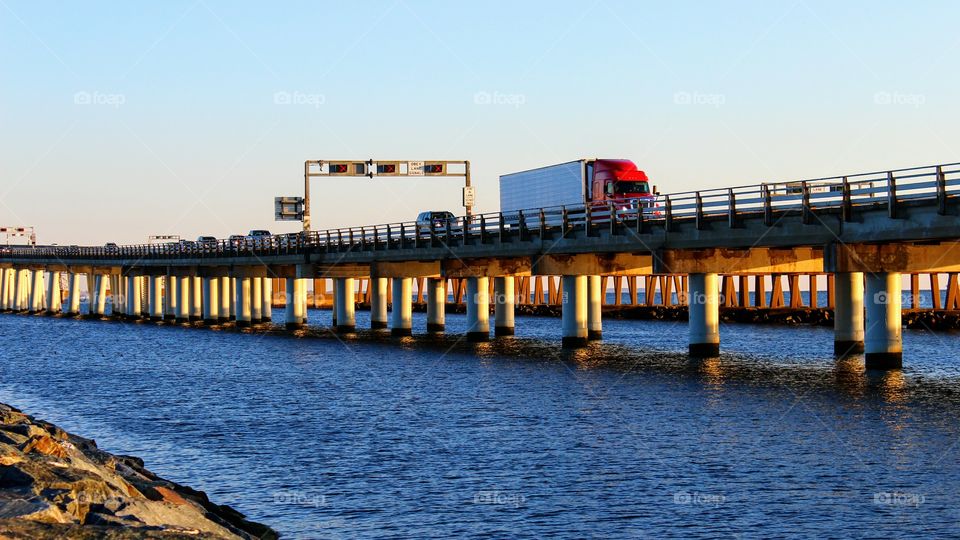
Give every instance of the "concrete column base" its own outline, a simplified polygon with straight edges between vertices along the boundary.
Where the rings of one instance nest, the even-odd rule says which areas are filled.
[[[600,330],[588,330],[588,340],[602,340],[602,331]]]
[[[494,330],[494,336],[511,336],[515,335],[515,328],[511,327],[497,326]]]
[[[189,318],[185,318],[178,317],[174,319],[177,324],[186,324],[190,322]]]
[[[490,336],[489,331],[485,332],[467,332],[466,337],[468,342],[485,342],[490,341]]]
[[[200,316],[193,316],[193,315],[188,319],[192,322],[198,322],[202,321],[202,317]]]
[[[284,327],[288,330],[293,330],[302,329],[304,325],[300,323],[296,322],[287,322]]]
[[[43,315],[48,316],[54,316],[58,313],[57,312],[48,310],[43,312]]]
[[[712,358],[720,356],[720,347],[719,343],[700,343],[698,344],[689,344],[688,351],[690,356],[701,358]]]
[[[408,328],[391,328],[391,336],[399,337],[412,336],[412,329]]]
[[[168,314],[163,317],[163,320],[168,321],[176,321],[176,316],[174,315]]]
[[[880,352],[876,353],[865,353],[865,368],[870,369],[885,370],[902,368],[902,352]]]
[[[371,321],[370,327],[375,330],[384,329],[388,328],[388,323],[385,321]]]
[[[338,333],[355,333],[356,329],[355,325],[336,325],[334,330]]]
[[[562,339],[562,348],[577,348],[586,347],[588,344],[588,340],[586,337],[572,336],[563,336]]]
[[[262,321],[262,319],[251,319],[251,325],[256,325],[261,323]]]
[[[441,333],[445,332],[445,324],[435,323],[427,323],[426,328],[428,333]]]
[[[834,341],[834,352],[835,356],[842,356],[864,353],[864,341]]]
[[[236,327],[239,328],[249,328],[251,325],[251,321],[246,321],[240,320],[236,322]]]
[[[165,319],[163,317],[159,316],[152,316],[148,319],[152,322],[161,322]]]
[[[212,319],[205,319],[203,320],[203,324],[209,326],[215,325],[219,323],[219,317],[218,319],[214,319],[210,318]]]
[[[271,317],[262,317],[260,320],[261,323],[267,323],[272,321]]]
[[[228,317],[218,317],[217,321],[222,324],[225,323],[229,322],[231,319]]]

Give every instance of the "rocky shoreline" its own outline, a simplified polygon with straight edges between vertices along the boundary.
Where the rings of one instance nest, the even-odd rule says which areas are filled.
[[[191,539],[275,539],[279,535],[267,526],[246,520],[242,514],[229,507],[211,502],[204,493],[161,478],[146,469],[140,458],[111,454],[99,449],[94,441],[68,433],[55,425],[34,418],[11,406],[0,404],[0,539],[90,539],[97,538],[120,539],[136,538]]]

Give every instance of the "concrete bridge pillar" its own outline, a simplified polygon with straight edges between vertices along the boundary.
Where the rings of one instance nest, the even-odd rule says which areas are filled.
[[[108,275],[100,274],[96,274],[94,278],[94,292],[91,298],[92,312],[93,315],[104,316],[106,311],[106,300],[108,284]]]
[[[709,358],[719,356],[720,341],[719,330],[719,278],[717,273],[690,273],[688,279],[689,285],[688,296],[689,318],[689,354],[694,357]]]
[[[588,335],[588,340],[598,340],[602,339],[602,312],[603,296],[605,292],[603,289],[603,280],[601,276],[597,275],[588,276],[588,319],[587,323]]]
[[[285,289],[285,293],[286,297],[285,302],[285,328],[292,329],[300,328],[301,326],[296,314],[297,313],[296,304],[298,300],[296,293],[296,278],[286,278]]]
[[[219,281],[219,304],[217,313],[219,322],[226,322],[230,320],[230,316],[232,301],[232,294],[230,286],[232,279],[228,276],[217,278]]]
[[[76,273],[71,273],[69,276],[68,303],[68,309],[67,314],[71,316],[75,316],[80,314],[80,274]]]
[[[588,339],[587,321],[588,315],[588,307],[587,303],[588,291],[587,276],[564,275],[561,279],[562,285],[562,327],[563,333],[562,346],[569,348],[586,346]]]
[[[43,311],[44,274],[43,270],[34,270],[31,275],[30,304],[29,312],[35,314]]]
[[[263,278],[259,277],[251,277],[251,324],[259,324],[262,319]]]
[[[337,332],[354,332],[356,328],[355,317],[355,286],[353,278],[336,278],[334,283],[335,291],[335,304],[334,309],[336,317],[335,328]]]
[[[163,307],[163,276],[150,276],[148,279],[150,280],[149,313],[150,319],[155,322],[162,321],[164,316]]]
[[[49,279],[47,283],[46,304],[46,313],[49,315],[53,315],[60,312],[62,308],[60,289],[60,272],[49,272]]]
[[[270,322],[272,319],[272,301],[273,295],[272,280],[269,276],[262,279],[261,312],[261,322]]]
[[[239,328],[249,327],[252,323],[252,278],[247,277],[238,278],[237,293],[237,311],[236,326]]]
[[[178,290],[178,281],[177,277],[170,274],[165,275],[165,288],[164,295],[165,299],[164,306],[165,311],[164,318],[168,320],[175,320],[177,315],[177,305],[179,297]]]
[[[6,311],[6,294],[8,283],[8,274],[6,268],[0,268],[0,312]]]
[[[392,278],[392,298],[391,321],[391,334],[394,336],[407,336],[412,335],[412,278]]]
[[[864,297],[863,274],[859,272],[843,272],[834,274],[835,292],[834,327],[835,331],[834,344],[834,353],[839,356],[864,352]]]
[[[331,316],[332,318],[331,327],[335,329],[337,325],[337,307],[338,303],[337,296],[337,291],[336,278],[333,278],[332,282],[331,301]],[[316,299],[320,293],[318,291],[316,288],[316,282],[314,288],[314,302],[316,306]]]
[[[871,369],[898,369],[902,367],[901,274],[894,272],[887,273],[866,273],[866,330],[864,346],[866,368]]]
[[[0,312],[4,312],[8,311],[8,292],[10,285],[10,273],[8,268],[0,268]]]
[[[116,317],[122,314],[122,280],[121,276],[114,274],[110,274],[111,309],[111,316]]]
[[[128,318],[135,319],[139,319],[141,312],[141,304],[140,281],[139,276],[131,275],[127,277],[127,305],[126,314]]]
[[[238,307],[237,301],[238,297],[237,290],[238,283],[238,279],[234,277],[230,277],[230,293],[231,302],[229,316],[231,320],[236,320],[237,313]]]
[[[426,325],[428,333],[440,333],[445,331],[445,316],[446,298],[445,281],[441,278],[428,278],[426,281],[427,293],[427,323]]]
[[[371,277],[369,286],[371,291],[371,309],[370,313],[371,325],[371,329],[386,329],[388,326],[388,309],[387,294],[388,278]]]
[[[188,276],[178,276],[177,281],[176,322],[181,324],[190,322],[190,300],[191,278]]]
[[[480,342],[489,341],[490,337],[489,311],[489,277],[468,277],[466,294],[467,330],[467,341],[474,342]]]
[[[216,277],[205,277],[203,280],[203,322],[207,325],[213,325],[219,323],[219,309],[220,305],[219,292],[219,285],[220,279]]]
[[[202,308],[202,289],[203,281],[201,276],[191,276],[190,283],[191,292],[190,299],[191,303],[190,316],[190,321],[198,321],[202,320],[203,311]]]
[[[32,279],[32,272],[25,268],[21,273],[19,281],[20,285],[19,291],[18,310],[20,312],[25,312],[29,310],[29,296]]]
[[[515,282],[514,277],[509,276],[494,277],[494,290],[495,296],[494,303],[495,325],[494,332],[495,336],[510,336],[515,334]]]

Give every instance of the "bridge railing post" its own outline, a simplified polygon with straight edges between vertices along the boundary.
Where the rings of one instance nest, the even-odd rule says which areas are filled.
[[[499,242],[502,243],[505,241],[505,220],[502,211],[498,213],[498,224]]]
[[[539,211],[539,234],[542,239],[546,231],[546,219],[545,212],[542,207]]]
[[[616,232],[617,222],[617,215],[615,206],[613,202],[608,202],[608,211],[610,219],[609,229],[609,233],[613,236]]]
[[[888,191],[887,196],[887,201],[888,217],[894,220],[897,216],[897,207],[898,205],[896,180],[892,172],[887,172],[887,187]]]
[[[562,224],[561,222],[562,231],[561,236],[565,236],[568,231],[570,226],[569,221],[568,209],[564,205],[561,210],[562,214]],[[589,204],[585,213],[586,217],[587,226],[589,227],[590,218],[589,211]],[[589,228],[588,233],[589,235]]]
[[[664,222],[665,232],[669,232],[672,230],[673,220],[672,207],[672,203],[669,195],[665,195],[664,202]]]
[[[695,194],[695,204],[696,208],[695,221],[695,225],[697,230],[702,230],[704,217],[703,212],[703,206],[701,194],[698,190]]]
[[[763,202],[764,224],[769,227],[773,225],[772,199],[769,185],[765,183],[761,185],[761,194]]]
[[[812,213],[810,203],[810,193],[808,184],[805,180],[801,182],[802,211],[801,220],[803,224],[810,224],[812,220]]]
[[[852,219],[852,206],[851,189],[848,177],[844,176],[842,180],[842,207],[841,212],[843,222],[850,222]]]
[[[938,205],[938,215],[946,215],[947,209],[947,196],[945,175],[941,165],[936,167],[936,186]]]
[[[737,224],[736,196],[732,188],[728,188],[727,192],[728,202],[728,228],[735,228]]]
[[[528,238],[529,232],[527,228],[525,215],[521,209],[518,213],[518,217],[519,237],[522,242]]]
[[[480,241],[481,245],[486,243],[486,238],[487,234],[486,227],[486,219],[484,214],[480,214]]]

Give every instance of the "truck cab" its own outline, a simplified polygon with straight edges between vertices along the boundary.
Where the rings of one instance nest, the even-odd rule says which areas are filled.
[[[598,206],[605,206],[612,202],[619,209],[634,207],[653,207],[656,196],[655,189],[651,189],[648,177],[644,171],[638,169],[632,161],[623,159],[597,159],[586,162],[586,178],[590,180],[590,189],[588,200]]]

